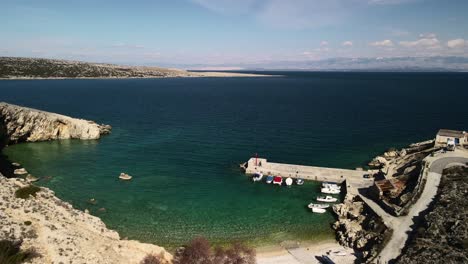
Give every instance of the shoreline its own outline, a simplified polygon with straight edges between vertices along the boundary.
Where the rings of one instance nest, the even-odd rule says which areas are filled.
[[[156,76],[134,77],[28,77],[24,76],[8,78],[0,77],[0,81],[3,80],[72,80],[76,79],[83,80],[105,80],[109,79],[113,80],[122,79],[164,79],[187,78],[239,78],[272,77],[283,77],[283,75],[270,75],[266,74],[244,73],[240,73],[218,72],[195,72],[198,74],[190,75],[194,73],[190,72],[189,71],[189,75],[183,76]]]

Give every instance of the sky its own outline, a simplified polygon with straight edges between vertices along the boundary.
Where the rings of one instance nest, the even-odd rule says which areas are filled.
[[[164,0],[111,0],[0,0],[0,56],[41,57],[139,65],[153,65],[183,67],[223,66],[224,67],[286,61],[290,63],[308,61],[318,61],[333,58],[376,58],[453,56],[468,57],[468,0]]]

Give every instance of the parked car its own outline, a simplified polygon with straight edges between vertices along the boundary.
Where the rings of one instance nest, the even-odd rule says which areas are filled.
[[[364,173],[363,178],[371,178],[370,174],[365,174]]]

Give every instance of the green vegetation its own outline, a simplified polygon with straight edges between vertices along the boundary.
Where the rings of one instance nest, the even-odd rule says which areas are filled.
[[[30,185],[16,190],[15,195],[16,198],[28,199],[30,196],[31,195],[35,197],[37,192],[41,191],[40,187],[38,187],[34,185]]]
[[[0,264],[12,264],[23,263],[24,261],[40,256],[34,249],[29,249],[25,251],[21,250],[22,241],[18,241],[16,242],[8,240],[0,240]]]
[[[33,223],[30,221],[26,221],[23,223],[27,226],[29,226]]]

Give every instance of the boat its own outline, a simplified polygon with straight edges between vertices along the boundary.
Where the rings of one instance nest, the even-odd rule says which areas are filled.
[[[298,178],[297,180],[296,178],[296,184],[299,185],[303,185],[304,184],[304,180],[302,178]]]
[[[321,192],[323,193],[330,194],[339,194],[340,192],[340,190],[338,189],[327,187],[323,188],[321,188]]]
[[[263,174],[261,173],[255,173],[253,177],[252,178],[252,179],[254,182],[259,181],[261,181],[262,177],[263,179]]]
[[[131,180],[132,178],[133,177],[125,173],[121,173],[119,176],[119,179],[124,180]]]
[[[338,199],[331,196],[330,196],[326,195],[328,196],[321,196],[317,197],[317,199],[316,200],[320,202],[337,202]]]
[[[331,205],[327,204],[320,204],[310,203],[308,206],[308,208],[322,208],[324,209],[329,207]]]
[[[275,176],[273,180],[273,184],[282,185],[283,180],[282,177],[278,176]]]
[[[271,184],[273,181],[274,177],[270,175],[268,175],[266,179],[266,183],[269,184]]]
[[[292,178],[288,177],[285,181],[285,182],[287,186],[291,186],[293,183],[293,182]]]
[[[341,187],[341,186],[336,183],[330,182],[323,182],[322,185],[323,188],[330,188],[339,189],[340,191]]]
[[[326,211],[326,209],[322,208],[317,208],[313,207],[312,209],[311,207],[312,212],[317,213],[325,213]]]
[[[338,250],[336,251],[332,251],[328,252],[328,255],[337,256],[346,256],[349,254],[345,251],[343,250]]]

